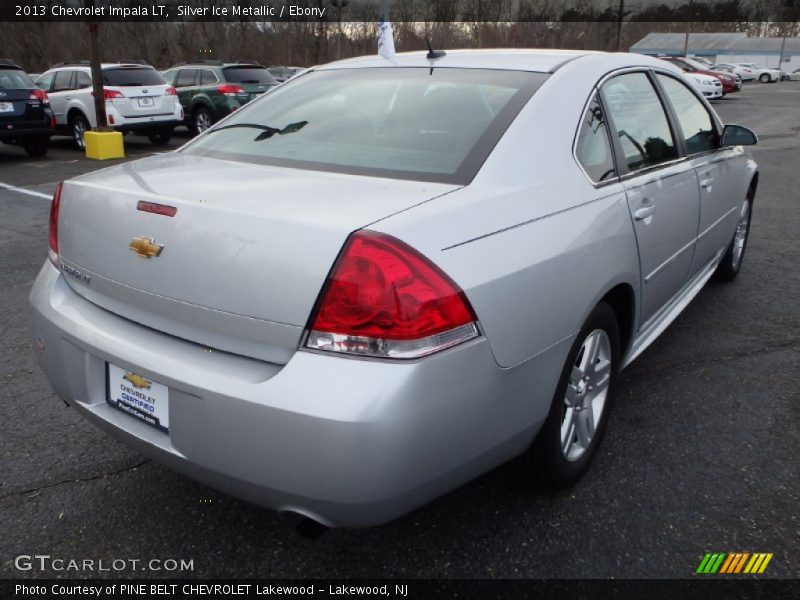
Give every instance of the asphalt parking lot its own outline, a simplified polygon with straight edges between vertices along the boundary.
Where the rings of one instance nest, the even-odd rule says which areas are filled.
[[[19,149],[0,145],[0,286],[3,353],[0,357],[0,561],[3,577],[41,577],[60,573],[15,570],[13,558],[20,554],[45,554],[66,559],[193,559],[194,571],[180,575],[210,577],[325,577],[562,578],[691,577],[705,552],[774,552],[766,577],[800,577],[800,479],[798,473],[800,410],[800,205],[797,190],[800,161],[800,84],[750,85],[714,105],[725,122],[747,125],[759,134],[761,143],[752,150],[761,172],[748,251],[740,278],[733,284],[709,284],[680,317],[623,375],[607,436],[591,472],[574,490],[554,495],[521,483],[515,465],[508,464],[392,523],[366,530],[331,530],[313,541],[296,533],[297,518],[264,510],[208,489],[139,456],[83,420],[56,397],[35,364],[25,318],[27,293],[47,251],[48,196],[60,180],[107,165],[86,160],[63,138],[56,138],[46,159],[30,159]],[[130,159],[161,151],[142,137],[125,140]],[[175,573],[125,571],[116,575],[161,576]],[[174,148],[188,138],[182,134],[171,143]]]

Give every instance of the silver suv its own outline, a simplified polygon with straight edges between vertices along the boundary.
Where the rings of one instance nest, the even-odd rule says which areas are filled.
[[[183,111],[175,91],[154,68],[144,63],[132,62],[102,63],[103,86],[108,125],[121,132],[135,131],[147,135],[152,143],[162,146],[170,140],[174,127],[183,121]],[[84,133],[97,126],[92,89],[91,71],[89,63],[85,61],[74,63],[59,63],[36,79],[37,86],[48,93],[55,116],[57,132],[71,135],[77,148],[84,149]]]

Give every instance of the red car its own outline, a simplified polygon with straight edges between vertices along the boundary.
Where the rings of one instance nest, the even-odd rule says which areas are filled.
[[[737,92],[741,89],[742,83],[740,77],[722,71],[710,70],[703,64],[690,58],[669,56],[667,57],[658,57],[664,60],[670,62],[680,68],[685,72],[699,73],[716,77],[721,81],[723,88],[723,92],[726,94]]]

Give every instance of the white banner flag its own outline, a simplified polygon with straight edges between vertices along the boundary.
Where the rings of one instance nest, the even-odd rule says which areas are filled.
[[[382,16],[379,25],[378,54],[391,62],[395,60],[395,50],[393,38],[393,32],[391,23],[385,20]]]

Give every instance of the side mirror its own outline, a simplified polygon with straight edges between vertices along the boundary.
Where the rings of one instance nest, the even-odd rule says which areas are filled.
[[[723,131],[721,139],[721,146],[753,145],[757,144],[757,137],[755,133],[746,127],[730,124],[732,125],[725,125]]]

